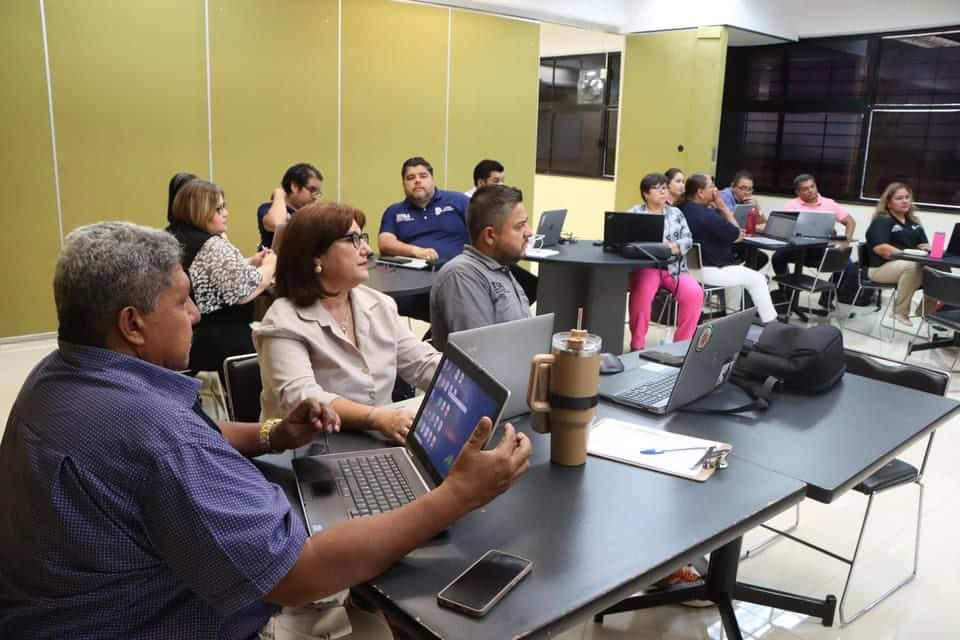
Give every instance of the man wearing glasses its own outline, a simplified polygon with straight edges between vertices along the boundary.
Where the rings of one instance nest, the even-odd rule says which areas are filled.
[[[261,237],[261,248],[271,248],[273,241],[274,233],[278,225],[286,223],[296,210],[322,197],[322,186],[323,176],[316,167],[308,163],[298,163],[288,168],[282,178],[280,187],[274,189],[270,201],[262,204],[258,207],[258,225]]]
[[[757,201],[754,197],[754,180],[752,174],[745,170],[740,170],[734,176],[730,186],[720,191],[720,196],[728,208],[732,213],[737,205],[749,204],[756,207],[757,217],[757,231],[763,231],[768,218],[763,214]],[[737,259],[743,261],[749,267],[755,270],[760,270],[766,265],[769,259],[765,253],[754,247],[749,247],[737,244],[734,249]]]

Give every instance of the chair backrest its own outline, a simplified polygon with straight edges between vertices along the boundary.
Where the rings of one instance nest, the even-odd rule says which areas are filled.
[[[865,241],[863,242],[859,242],[857,246],[858,260],[858,270],[861,275],[861,280],[868,280],[867,272],[870,260],[870,247]]]
[[[693,243],[690,250],[685,255],[688,271],[697,281],[702,283],[702,261],[700,245],[699,243]]]
[[[843,273],[850,259],[852,249],[849,245],[843,248],[835,247],[828,247],[825,252],[819,269],[819,273],[824,274]]]
[[[924,267],[922,279],[924,294],[925,296],[937,299],[947,305],[956,306],[960,306],[960,278],[949,273],[936,270],[929,267]]]
[[[262,385],[257,353],[229,357],[224,360],[224,378],[226,385],[226,390],[228,414],[231,420],[246,422],[258,422],[260,418],[261,407],[260,400]]]
[[[941,396],[945,395],[950,381],[950,376],[946,372],[883,358],[848,349],[845,352],[847,372],[869,378]]]

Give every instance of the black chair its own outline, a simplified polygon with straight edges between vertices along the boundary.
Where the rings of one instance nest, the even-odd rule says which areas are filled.
[[[870,257],[870,246],[865,242],[859,242],[858,249],[857,290],[851,302],[851,309],[854,308],[861,293],[865,290],[874,290],[878,291],[877,311],[881,312],[871,333],[866,335],[878,335],[881,327],[883,318],[887,316],[896,297],[897,283],[882,283],[871,281],[868,274]],[[892,290],[892,294],[889,298],[886,305],[882,304],[883,290]],[[847,318],[854,318],[855,312],[851,310]],[[893,335],[895,336],[896,328],[894,328]]]
[[[243,422],[258,422],[260,418],[261,407],[260,400],[262,385],[259,364],[256,353],[228,357],[224,360],[223,369],[226,391],[226,396],[228,415],[231,420]]]
[[[922,480],[932,446],[935,432],[930,432],[920,468],[898,459],[893,459],[855,487],[855,491],[868,497],[853,556],[848,558],[768,525],[760,525],[765,528],[844,563],[849,566],[838,609],[841,627],[852,623],[910,582],[916,577],[919,553],[919,538],[922,514],[924,486]],[[845,608],[851,580],[861,549],[867,524],[875,496],[886,491],[911,484],[918,485],[918,504],[916,518],[913,564],[910,574],[872,601],[848,617]],[[945,372],[903,363],[851,350],[845,350],[847,373],[882,381],[937,395],[945,395],[951,377]]]
[[[960,330],[960,277],[947,272],[939,271],[929,267],[924,267],[922,279],[922,285],[925,298],[937,299],[946,307],[942,310],[924,308],[923,318],[914,335],[908,343],[906,356],[911,355],[913,351],[949,346],[959,346],[957,335]],[[937,339],[921,345],[914,342],[918,339],[924,322],[929,326],[933,325],[949,329],[954,332],[954,337],[947,339]],[[950,369],[951,373],[955,369],[960,355],[955,357]]]
[[[814,276],[803,273],[789,273],[777,276],[773,279],[783,287],[791,290],[791,295],[786,314],[788,318],[799,294],[805,292],[811,294],[827,293],[828,307],[827,317],[829,322],[829,314],[834,305],[836,297],[836,289],[840,282],[834,283],[830,276],[836,273],[843,274],[849,261],[852,250],[849,246],[843,248],[828,247],[825,251]]]

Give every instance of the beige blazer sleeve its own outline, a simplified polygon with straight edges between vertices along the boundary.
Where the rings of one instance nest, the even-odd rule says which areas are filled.
[[[276,328],[267,333],[261,334],[255,342],[260,364],[263,387],[261,402],[263,419],[285,416],[303,400],[314,398],[327,405],[340,396],[326,390],[317,382],[312,365],[309,351],[303,337],[291,331]]]

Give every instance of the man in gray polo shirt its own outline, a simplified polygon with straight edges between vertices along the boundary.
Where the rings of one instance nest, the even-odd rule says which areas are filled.
[[[523,289],[511,273],[510,266],[522,258],[527,240],[532,236],[520,189],[498,184],[480,187],[471,199],[466,216],[472,244],[465,247],[464,252],[447,263],[440,271],[431,291],[430,302],[433,342],[437,349],[444,350],[448,335],[453,332],[530,317],[530,303]]]

